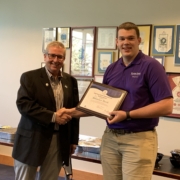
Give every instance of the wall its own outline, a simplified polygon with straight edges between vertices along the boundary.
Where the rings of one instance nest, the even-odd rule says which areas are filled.
[[[92,26],[117,26],[125,21],[131,21],[137,24],[157,24],[168,25],[179,24],[180,20],[180,13],[179,8],[180,4],[179,0],[150,0],[125,1],[121,0],[66,0],[53,0],[49,1],[45,0],[33,0],[29,1],[19,0],[0,0],[0,45],[1,73],[0,80],[1,84],[0,95],[0,109],[1,117],[0,124],[16,127],[20,117],[15,104],[17,91],[19,87],[19,79],[22,72],[40,67],[40,65],[43,60],[42,51],[42,27],[69,27]],[[159,136],[159,151],[167,155],[170,155],[170,150],[176,148],[180,148],[180,138],[176,138],[180,136],[180,123],[179,119],[165,118],[161,116],[159,125],[157,128]],[[97,118],[91,117],[81,119],[80,130],[81,134],[84,134],[101,137],[105,126],[105,122]],[[81,169],[93,172],[101,173],[101,169],[99,165],[98,168],[91,164],[85,165],[85,162],[74,161],[74,168]],[[166,71],[171,72],[180,72],[180,66],[174,66],[173,57],[167,57],[165,63]],[[11,155],[11,150],[0,146],[0,153]],[[68,71],[69,59],[67,56],[66,65],[66,71]]]

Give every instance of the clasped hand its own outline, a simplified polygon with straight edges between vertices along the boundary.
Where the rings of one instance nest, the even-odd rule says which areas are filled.
[[[67,114],[66,112],[66,108],[63,108],[59,109],[56,113],[56,115],[55,122],[61,125],[63,125],[70,121],[72,119],[71,115]]]
[[[72,116],[74,117],[75,113],[72,113],[76,111],[75,110],[74,108],[70,109],[63,108],[59,109],[56,113],[57,113],[56,117],[57,116],[59,117],[59,121],[62,125],[63,124],[71,120]],[[117,123],[122,121],[126,119],[126,112],[124,111],[119,110],[117,111],[113,111],[109,113],[112,118],[107,118],[108,123],[111,124]]]
[[[126,112],[124,111],[118,110],[120,111],[112,111],[110,114],[110,116],[113,118],[107,118],[108,123],[111,124],[117,123],[122,121],[126,119]]]

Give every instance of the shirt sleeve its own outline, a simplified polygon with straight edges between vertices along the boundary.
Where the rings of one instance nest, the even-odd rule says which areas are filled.
[[[52,118],[51,122],[55,123],[56,115],[56,113],[54,113],[52,117]]]

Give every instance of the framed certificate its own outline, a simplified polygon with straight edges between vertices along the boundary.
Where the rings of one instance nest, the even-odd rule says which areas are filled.
[[[62,43],[63,43],[66,48],[70,48],[70,28],[69,27],[66,27],[62,28],[57,28],[57,41],[61,42]]]
[[[107,68],[113,61],[113,52],[99,52],[98,55],[98,72],[103,73],[104,73]]]
[[[104,84],[96,82],[93,80],[92,80],[86,91],[81,99],[77,107],[77,110],[79,110],[88,114],[92,115],[105,119],[108,117],[110,117],[109,112],[116,110],[118,110],[123,102],[127,94],[127,91],[121,89],[115,88],[111,86]]]
[[[42,52],[45,53],[45,50],[48,44],[51,42],[56,40],[56,28],[43,28],[43,39],[42,48]]]
[[[172,90],[173,98],[173,110],[172,114],[168,115],[168,117],[170,117],[179,118],[180,120],[180,73],[167,73],[168,79]]]
[[[97,30],[97,49],[116,49],[116,43],[117,31],[117,27],[98,27]]]
[[[157,55],[170,56],[174,55],[174,36],[175,26],[173,25],[168,25],[164,26],[154,26],[153,29],[153,36],[152,51],[152,55]]]
[[[151,37],[152,25],[138,25],[138,28],[140,32],[141,42],[139,46],[139,48],[144,54],[149,55],[150,55],[150,51]]]

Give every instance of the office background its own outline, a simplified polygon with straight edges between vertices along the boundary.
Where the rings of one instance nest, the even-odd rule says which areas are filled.
[[[15,104],[17,92],[19,85],[19,79],[21,74],[26,71],[40,67],[43,61],[42,46],[42,28],[49,27],[74,27],[97,26],[117,26],[123,22],[127,21],[131,21],[137,24],[171,25],[180,24],[180,13],[179,9],[180,5],[180,0],[134,0],[132,1],[114,0],[53,0],[49,1],[45,0],[33,0],[29,1],[19,0],[0,0],[0,61],[1,67],[0,80],[1,84],[0,93],[0,113],[1,115],[0,124],[16,127],[19,121],[20,115]],[[177,148],[180,148],[180,119],[173,118],[161,117],[159,125],[157,129],[159,136],[159,152],[170,155],[170,150]],[[105,123],[103,120],[93,117],[81,118],[80,129],[80,133],[83,134],[100,137],[103,133],[105,127]],[[100,174],[102,173],[100,165],[74,160],[73,164],[73,168]],[[180,66],[174,66],[174,57],[166,57],[165,66],[167,72],[180,72]],[[12,148],[0,146],[0,154],[11,156]],[[69,72],[69,62],[70,52],[68,49],[65,64],[65,71]],[[153,176],[153,179],[160,179],[162,178]]]

